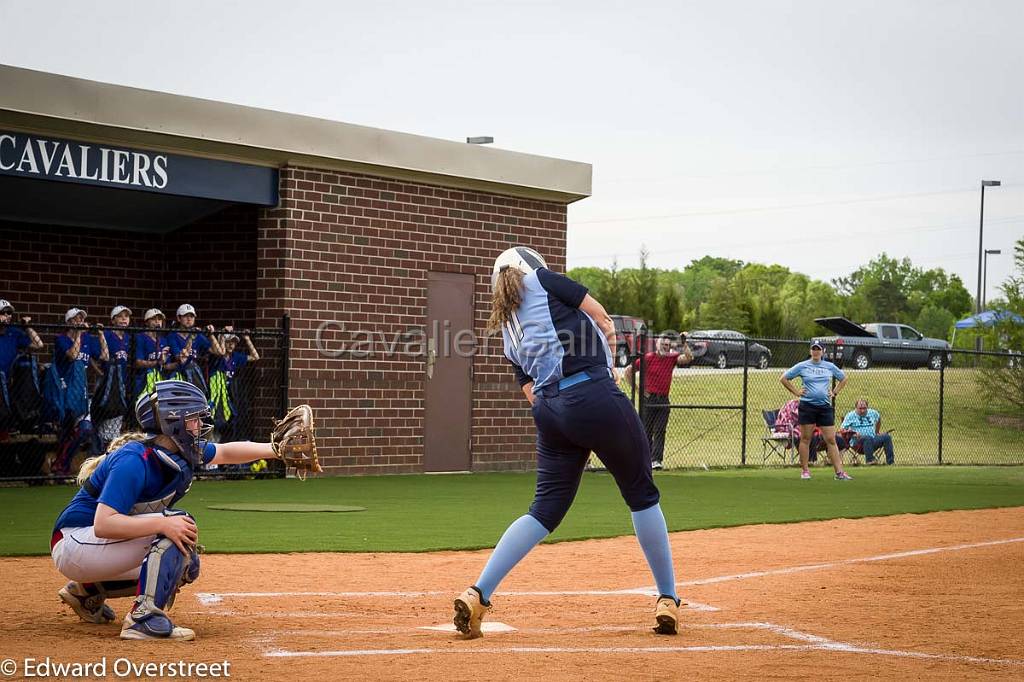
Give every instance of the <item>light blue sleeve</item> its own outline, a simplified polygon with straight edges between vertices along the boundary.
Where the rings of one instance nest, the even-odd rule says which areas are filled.
[[[841,425],[841,429],[846,429],[851,428],[855,414],[854,410],[846,414]]]
[[[844,372],[834,364],[830,363],[831,365],[832,374],[836,379],[840,381],[845,380],[846,376]]]
[[[869,412],[872,418],[873,424],[877,424],[880,420],[880,414],[877,410],[869,409]]]
[[[800,362],[795,365],[785,372],[784,376],[785,378],[791,380],[799,376],[804,366],[804,362]]]

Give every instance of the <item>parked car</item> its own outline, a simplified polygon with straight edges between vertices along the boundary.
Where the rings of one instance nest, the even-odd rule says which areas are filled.
[[[746,346],[747,365],[764,369],[769,366],[772,354],[769,348],[759,343],[751,341],[741,332],[730,330],[697,330],[688,333],[690,348],[704,344],[703,352],[695,354],[694,364],[711,365],[723,369],[733,366],[742,366]]]
[[[637,317],[622,315],[610,315],[615,327],[616,337],[616,351],[615,366],[624,367],[629,363],[630,359],[638,356],[642,352],[638,348],[641,336],[645,338],[645,352],[654,349],[654,338],[646,336],[648,333],[646,323],[643,319]]]
[[[825,357],[840,366],[844,365],[857,369],[866,369],[874,365],[894,365],[907,368],[928,367],[935,370],[941,369],[943,352],[946,352],[946,366],[952,362],[951,344],[944,340],[925,337],[914,328],[904,324],[884,323],[857,324],[844,317],[815,318],[816,323],[835,333],[839,336],[815,337],[815,341],[822,342],[826,349]]]

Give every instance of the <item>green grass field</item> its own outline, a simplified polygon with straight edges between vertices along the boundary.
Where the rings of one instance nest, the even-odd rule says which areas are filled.
[[[307,480],[198,481],[181,506],[197,516],[203,545],[211,552],[369,551],[376,552],[482,548],[492,546],[509,523],[528,509],[536,477],[526,472],[443,476],[427,475],[323,478]],[[835,482],[827,470],[818,468],[812,481],[800,481],[796,470],[757,469],[658,474],[656,478],[671,531],[763,523],[783,523],[807,520],[1024,505],[1024,467],[881,467],[855,470],[855,482]],[[24,488],[0,488],[0,508],[4,511],[0,536],[0,555],[47,555],[52,522],[76,490],[68,485]],[[551,539],[559,541],[631,534],[630,516],[609,474],[587,473],[573,509]],[[351,513],[294,513],[282,514],[210,510],[209,505],[244,502],[333,504],[363,506],[368,511]]]
[[[865,396],[883,416],[883,429],[895,429],[893,436],[899,464],[938,464],[939,372],[923,370],[878,369],[863,371],[849,370],[849,383],[837,402],[836,417],[839,422],[859,396]],[[1012,415],[980,397],[976,383],[977,370],[951,368],[945,372],[943,452],[943,463],[966,464],[997,464],[1024,463],[1024,422],[1021,415]],[[742,410],[672,410],[668,429],[665,461],[669,466],[698,467],[739,466],[742,438]],[[699,370],[685,370],[674,378],[671,395],[672,404],[711,405],[742,405],[743,376],[740,370]],[[760,411],[778,409],[791,397],[779,383],[781,367],[762,371],[750,370],[748,380],[747,464],[762,464],[762,438],[766,428]],[[778,457],[768,463],[781,464]]]

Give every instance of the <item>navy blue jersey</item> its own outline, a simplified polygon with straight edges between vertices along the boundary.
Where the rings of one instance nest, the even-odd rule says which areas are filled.
[[[534,381],[533,392],[590,367],[611,367],[612,357],[605,336],[590,317],[579,308],[588,292],[587,288],[564,276],[541,267],[523,278],[523,301],[502,329],[505,355],[513,365],[520,386]]]

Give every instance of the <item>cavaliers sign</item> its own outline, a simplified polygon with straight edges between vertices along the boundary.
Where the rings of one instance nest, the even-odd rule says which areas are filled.
[[[141,150],[18,133],[0,131],[0,175],[65,182],[272,206],[277,204],[277,170],[260,166]]]

